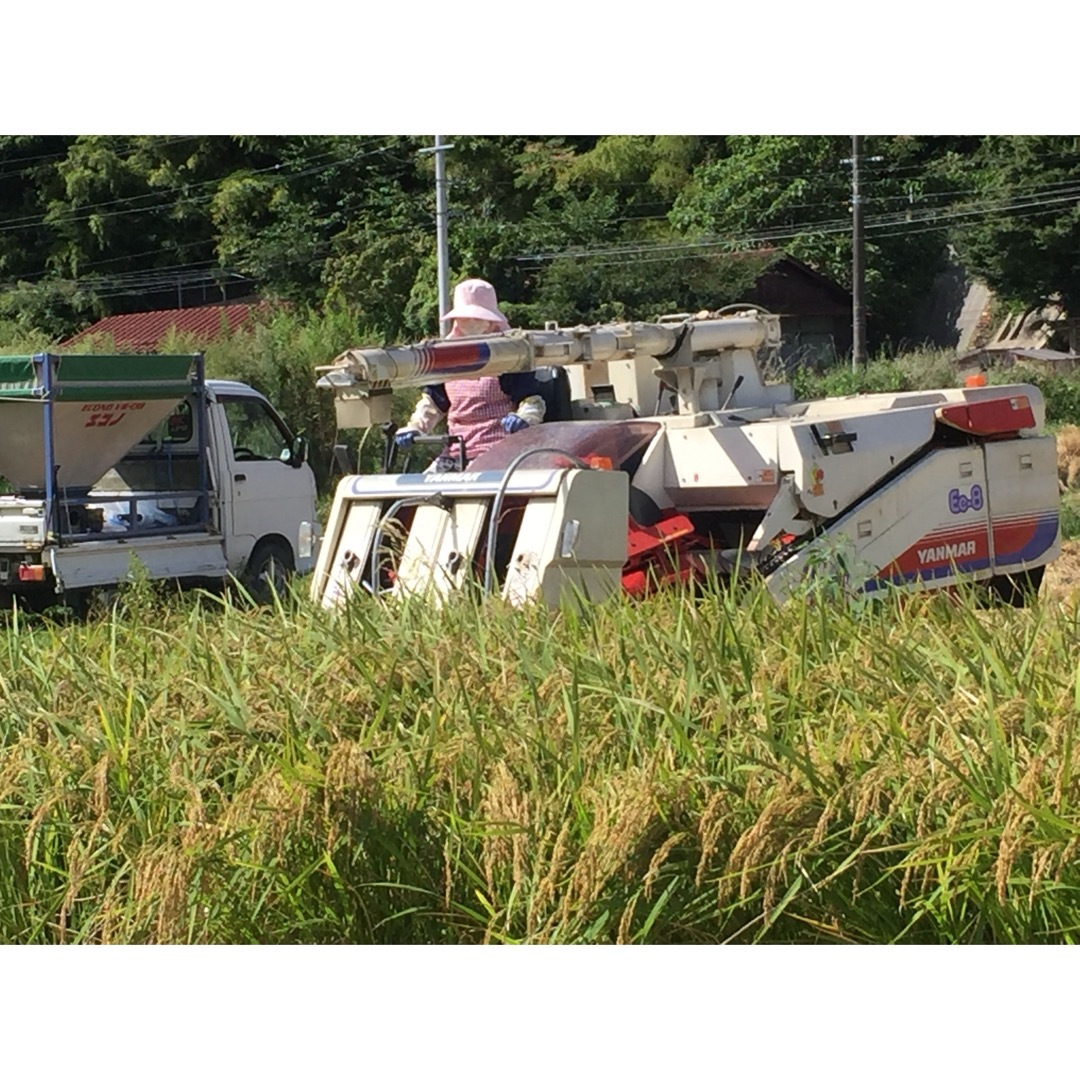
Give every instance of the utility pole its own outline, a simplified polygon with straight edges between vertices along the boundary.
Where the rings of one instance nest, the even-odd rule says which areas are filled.
[[[852,136],[852,226],[853,230],[852,273],[853,335],[852,360],[853,371],[866,363],[866,327],[864,297],[865,271],[864,262],[864,240],[863,207],[860,189],[860,168],[862,152],[862,136]]]
[[[436,135],[431,149],[421,149],[420,154],[431,153],[435,154],[436,212],[437,264],[439,307],[440,316],[450,308],[448,249],[448,217],[446,188],[445,151],[453,148],[452,144],[442,144],[442,136]],[[445,336],[448,328],[440,318],[440,336]]]
[[[864,297],[865,285],[865,257],[863,203],[860,184],[860,166],[864,161],[879,162],[884,159],[880,156],[864,158],[862,153],[863,136],[852,136],[852,158],[842,160],[841,164],[850,164],[852,169],[852,196],[851,200],[852,220],[852,306],[853,322],[852,369],[856,370],[866,362],[866,317]]]
[[[449,290],[448,240],[448,223],[445,160],[445,150],[450,147],[442,145],[442,137],[436,134],[434,144],[436,188],[436,216],[439,306],[440,316],[450,309]],[[440,320],[440,337],[447,332],[448,327]]]

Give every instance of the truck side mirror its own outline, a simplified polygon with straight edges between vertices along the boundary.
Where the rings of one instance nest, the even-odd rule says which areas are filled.
[[[298,468],[302,466],[306,460],[308,449],[308,442],[305,436],[301,435],[297,435],[294,439],[289,450],[288,463],[292,468]]]

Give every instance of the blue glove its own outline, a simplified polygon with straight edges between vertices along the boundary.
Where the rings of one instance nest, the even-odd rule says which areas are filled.
[[[509,414],[502,419],[501,424],[502,428],[507,434],[511,434],[527,427],[528,425],[526,421],[516,414]]]
[[[403,450],[411,449],[418,433],[415,429],[407,428],[402,428],[397,431],[394,436],[394,443],[397,448]]]

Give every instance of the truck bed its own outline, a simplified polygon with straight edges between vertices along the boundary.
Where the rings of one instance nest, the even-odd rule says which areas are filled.
[[[132,558],[136,556],[151,578],[175,578],[180,579],[223,578],[228,571],[222,538],[208,533],[192,533],[179,536],[167,533],[128,538],[113,535],[67,547],[51,549],[49,556],[54,574],[67,590],[111,585],[124,580],[132,564]]]

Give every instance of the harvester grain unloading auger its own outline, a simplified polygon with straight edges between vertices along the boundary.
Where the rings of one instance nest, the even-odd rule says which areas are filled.
[[[968,387],[795,402],[790,385],[765,383],[758,358],[779,347],[779,319],[758,309],[725,316],[677,316],[655,322],[531,330],[399,347],[349,350],[323,371],[319,384],[334,391],[340,428],[387,423],[392,389],[456,379],[562,367],[568,376],[572,419],[552,421],[508,437],[461,473],[346,476],[338,486],[313,580],[312,597],[333,607],[356,589],[379,595],[439,597],[473,585],[518,604],[538,599],[553,606],[568,598],[600,600],[621,589],[637,596],[666,583],[740,572],[758,572],[778,599],[787,596],[809,571],[841,560],[851,588],[872,591],[887,585],[940,588],[973,578],[1016,600],[1061,551],[1055,441],[1045,433],[1041,391],[1030,385]]]

